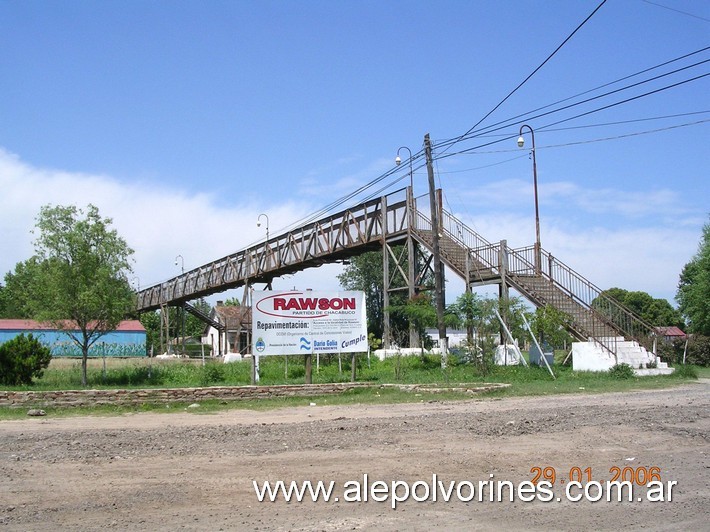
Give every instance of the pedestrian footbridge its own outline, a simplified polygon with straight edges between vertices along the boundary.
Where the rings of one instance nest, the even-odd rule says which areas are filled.
[[[434,247],[429,196],[414,198],[409,187],[385,196],[370,200],[294,229],[275,235],[264,241],[137,292],[137,306],[139,313],[167,306],[185,306],[188,301],[230,289],[262,283],[269,284],[275,278],[328,263],[340,262],[365,252],[379,250],[394,261],[396,270],[413,291],[422,274],[399,263],[392,250],[392,245],[408,243],[409,255],[415,249],[428,254],[433,253]],[[534,246],[512,249],[504,241],[491,243],[442,208],[440,190],[436,192],[440,224],[439,247],[441,261],[470,285],[498,283],[514,289],[536,306],[550,305],[566,314],[568,331],[582,341],[595,340],[614,357],[618,348],[609,338],[633,339],[645,344],[652,335],[652,327],[614,300],[608,297],[597,287],[544,249]],[[408,257],[408,263],[415,264],[413,257]],[[384,271],[386,283],[390,276]]]

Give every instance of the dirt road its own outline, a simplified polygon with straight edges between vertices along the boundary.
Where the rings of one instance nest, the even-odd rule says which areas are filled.
[[[710,462],[710,382],[702,381],[671,390],[598,395],[552,396],[448,403],[424,401],[420,404],[334,407],[315,405],[265,412],[230,411],[206,415],[195,414],[200,408],[176,414],[137,414],[118,417],[42,418],[0,422],[0,528],[10,530],[95,530],[111,527],[120,530],[419,530],[443,529],[610,530],[626,529],[707,530]],[[663,482],[676,481],[668,502],[634,502],[571,502],[564,496],[571,468],[598,481],[610,480],[616,468],[639,477],[655,470]],[[498,502],[471,500],[469,487],[491,480],[521,483],[547,467],[557,473],[551,502],[521,500]],[[293,501],[258,502],[253,481],[261,488],[264,481],[335,481],[331,502]],[[374,481],[419,483],[414,494],[424,502],[409,500],[392,507],[391,497],[377,503],[378,491],[368,491],[368,502],[345,502],[357,498],[354,481],[372,487]],[[430,489],[435,474],[443,489],[434,503]],[[442,500],[451,484],[449,501]]]

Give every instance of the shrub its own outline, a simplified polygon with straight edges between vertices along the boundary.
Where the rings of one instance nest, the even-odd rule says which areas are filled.
[[[0,384],[13,386],[22,385],[28,385],[32,383],[33,378],[40,378],[51,360],[51,353],[49,348],[43,345],[31,334],[25,335],[24,333],[0,345]]]
[[[698,374],[695,366],[689,365],[683,365],[681,364],[676,366],[673,375],[680,378],[691,379],[698,379]]]
[[[633,368],[629,365],[625,363],[616,364],[616,365],[609,369],[609,375],[614,378],[619,379],[629,379],[634,377],[634,372]]]
[[[214,362],[210,362],[200,369],[200,386],[205,387],[224,381],[224,365]]]
[[[686,363],[702,366],[710,366],[710,336],[706,336],[695,334],[690,337],[686,355]],[[679,360],[682,362],[682,352]]]
[[[685,354],[685,358],[686,364],[691,364],[699,366],[710,366],[710,337],[698,334],[694,334],[689,337]],[[683,363],[683,356],[686,349],[686,343],[682,340],[677,340],[671,344],[667,342],[661,342],[659,346],[659,355],[675,365]]]

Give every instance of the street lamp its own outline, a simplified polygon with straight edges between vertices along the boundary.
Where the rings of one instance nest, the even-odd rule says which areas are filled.
[[[184,259],[181,254],[175,257],[175,264],[177,267],[178,263],[178,259],[180,259],[181,263],[181,273],[184,274]]]
[[[399,154],[402,149],[406,149],[409,153],[410,186],[407,196],[408,235],[407,239],[408,253],[408,293],[410,300],[415,296],[416,292],[414,281],[416,270],[415,257],[415,246],[412,234],[412,230],[414,223],[414,216],[413,212],[414,204],[413,176],[412,159],[412,152],[407,146],[403,146],[398,149],[395,162],[398,167],[402,162]],[[419,341],[416,329],[410,319],[409,331],[410,335],[409,343],[411,347],[419,346]]]
[[[268,243],[269,237],[269,219],[268,215],[262,213],[258,215],[257,227],[261,227],[261,222],[259,221],[261,217],[265,217],[266,221],[266,239]]]
[[[517,144],[521,149],[524,145],[523,128],[527,128],[530,132],[532,140],[532,148],[533,174],[535,213],[536,232],[535,253],[535,261],[536,273],[540,273],[541,261],[540,226],[539,221],[538,195],[536,162],[534,130],[529,125],[523,124],[520,128],[519,136],[517,140]]]
[[[398,167],[402,162],[401,158],[399,154],[402,149],[406,149],[409,153],[409,158],[410,180],[410,186],[412,190],[413,195],[413,180],[412,157],[412,152],[407,146],[403,146],[398,149],[397,154],[395,162]]]

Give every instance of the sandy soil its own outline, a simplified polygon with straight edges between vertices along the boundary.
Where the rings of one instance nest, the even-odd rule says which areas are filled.
[[[553,396],[447,403],[428,400],[419,404],[335,407],[315,405],[264,412],[234,411],[203,415],[191,412],[58,419],[40,418],[0,422],[0,528],[10,530],[95,530],[111,527],[120,530],[424,530],[434,529],[616,530],[620,529],[707,530],[710,462],[710,384],[707,380],[670,390],[597,395]],[[401,502],[393,510],[390,502],[344,502],[347,481],[386,481],[431,482],[433,473],[444,482],[503,480],[516,483],[533,478],[532,468],[554,467],[558,477],[552,502],[527,502],[451,501]],[[592,468],[593,480],[608,481],[613,467],[641,470],[658,466],[662,482],[677,481],[671,502],[568,502],[563,495],[569,470],[573,467]],[[335,481],[334,496],[339,496],[339,502],[258,502],[252,482],[306,480]]]

